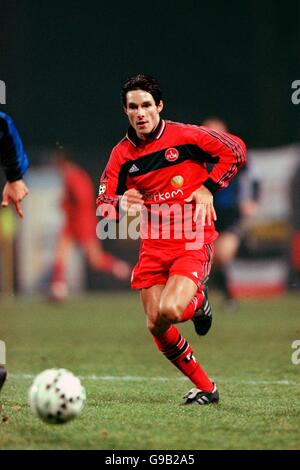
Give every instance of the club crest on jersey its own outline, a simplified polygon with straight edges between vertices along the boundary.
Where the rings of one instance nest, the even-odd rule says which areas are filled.
[[[178,188],[182,187],[184,183],[184,179],[181,175],[177,175],[177,176],[172,177],[171,181],[171,185],[176,188]]]
[[[99,196],[103,194],[105,194],[106,190],[106,184],[104,183],[100,183],[99,188],[98,196],[99,194]]]
[[[179,155],[179,153],[177,149],[175,148],[168,148],[165,152],[165,158],[170,162],[176,161],[178,159]]]

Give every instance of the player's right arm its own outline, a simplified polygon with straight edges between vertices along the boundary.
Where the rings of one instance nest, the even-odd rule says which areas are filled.
[[[141,210],[141,206],[142,206],[144,202],[142,194],[136,189],[135,188],[131,188],[124,192],[123,196],[121,197],[120,204],[121,208],[125,211],[130,215],[136,215],[136,212]]]
[[[122,167],[116,146],[112,151],[108,162],[105,169],[100,177],[100,181],[98,195],[96,202],[98,209],[98,214],[113,219],[119,219],[119,203],[121,197],[127,189],[126,182],[126,176],[122,170]]]
[[[128,162],[126,160],[122,163],[116,147],[115,147],[110,156],[107,166],[101,176],[97,201],[97,206],[100,207],[101,214],[109,218],[119,218],[119,207],[130,214],[134,215],[143,203],[143,199],[141,193],[135,188],[127,188],[126,177],[127,179],[127,172],[126,167]]]

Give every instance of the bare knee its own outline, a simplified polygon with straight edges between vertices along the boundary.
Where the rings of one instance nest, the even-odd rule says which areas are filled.
[[[158,337],[162,335],[167,331],[170,326],[171,323],[163,318],[156,315],[156,319],[151,318],[147,317],[147,326],[150,333],[154,336]]]
[[[180,321],[183,311],[183,310],[180,305],[174,302],[174,301],[170,302],[169,300],[162,300],[159,305],[159,309],[158,310],[160,317],[161,317],[168,321],[172,323],[177,323]]]

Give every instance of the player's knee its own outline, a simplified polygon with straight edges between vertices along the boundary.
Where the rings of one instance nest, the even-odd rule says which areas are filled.
[[[164,324],[162,324],[162,322],[158,320],[159,321],[154,321],[148,318],[147,321],[147,326],[150,333],[154,336],[159,336],[163,334],[166,330],[166,328]]]
[[[182,315],[182,310],[179,305],[173,302],[165,301],[161,301],[159,307],[159,315],[166,320],[170,321],[172,323],[177,323],[179,322]]]
[[[155,336],[159,336],[161,334],[161,330],[159,326],[151,322],[148,322],[147,327],[148,325],[148,329],[151,334],[151,335]]]

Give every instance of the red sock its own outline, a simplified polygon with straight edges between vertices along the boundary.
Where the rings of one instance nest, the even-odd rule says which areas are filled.
[[[207,375],[195,358],[191,347],[184,337],[181,336],[177,328],[173,324],[164,334],[159,337],[154,337],[154,340],[159,350],[185,375],[193,382],[196,387],[202,390],[210,392],[214,389],[214,385],[209,379]]]
[[[184,322],[191,319],[193,317],[196,310],[198,308],[202,305],[204,298],[204,296],[202,290],[201,291],[197,291],[195,295],[190,302],[183,313],[180,322]]]
[[[54,263],[51,279],[51,283],[60,282],[64,282],[65,280],[65,267],[63,262],[62,261],[58,261]]]

